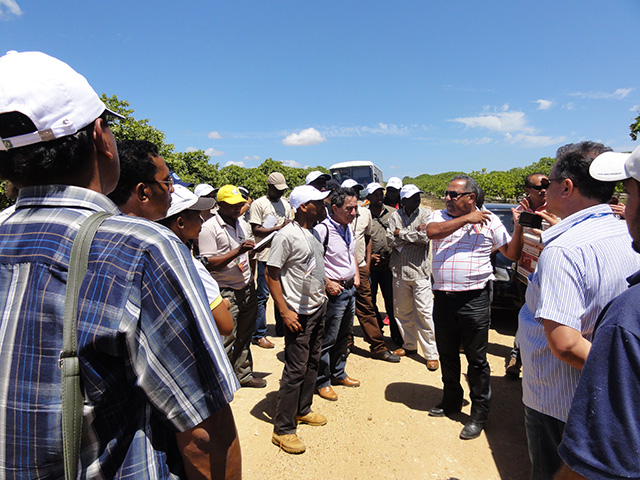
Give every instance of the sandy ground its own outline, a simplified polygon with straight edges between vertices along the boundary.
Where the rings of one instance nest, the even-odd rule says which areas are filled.
[[[422,357],[404,358],[398,365],[371,359],[359,325],[355,322],[355,349],[348,358],[347,373],[363,383],[357,388],[334,387],[339,397],[338,402],[329,402],[315,395],[312,409],[328,417],[328,424],[322,427],[299,426],[298,433],[308,450],[300,455],[287,454],[271,443],[278,388],[284,360],[284,339],[273,337],[272,313],[268,312],[269,335],[276,345],[274,350],[266,350],[252,345],[255,375],[266,378],[268,384],[265,389],[242,389],[238,391],[232,404],[242,447],[244,478],[251,479],[483,479],[525,479],[529,477],[529,466],[524,429],[520,381],[504,377],[504,358],[511,349],[517,319],[512,315],[497,314],[493,317],[488,354],[492,370],[492,410],[485,430],[477,440],[464,441],[457,438],[468,417],[470,406],[467,401],[461,413],[452,418],[434,418],[427,415],[428,410],[439,402],[441,397],[441,371],[429,372]],[[395,348],[388,336],[390,331],[385,327],[385,337],[390,348]],[[463,379],[466,401],[468,397],[467,382]],[[466,362],[463,357],[461,370],[466,371]]]

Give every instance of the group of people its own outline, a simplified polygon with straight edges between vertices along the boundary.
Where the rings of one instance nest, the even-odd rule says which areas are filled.
[[[306,447],[296,433],[297,424],[326,425],[327,417],[311,409],[315,393],[328,402],[339,400],[333,386],[358,387],[361,382],[346,373],[356,316],[373,359],[395,363],[422,352],[428,371],[442,370],[442,400],[428,411],[431,417],[446,417],[462,410],[461,353],[466,355],[471,414],[459,438],[477,439],[486,425],[492,399],[487,352],[491,310],[492,255],[497,251],[518,262],[528,234],[535,234],[543,248],[528,279],[525,302],[520,314],[513,368],[522,363],[526,429],[533,479],[558,478],[640,478],[640,419],[633,402],[640,389],[640,325],[637,304],[640,252],[640,148],[631,154],[615,154],[599,143],[583,142],[559,148],[550,176],[535,173],[525,180],[528,196],[514,212],[514,231],[510,234],[497,216],[483,207],[484,195],[474,178],[456,175],[446,188],[444,210],[432,211],[422,206],[420,188],[392,177],[385,187],[376,182],[361,186],[351,178],[340,184],[316,170],[290,192],[284,175],[273,171],[267,179],[268,193],[248,206],[247,194],[234,185],[198,185],[193,192],[170,171],[153,143],[137,140],[116,142],[108,122],[120,116],[106,108],[84,77],[59,60],[37,52],[11,52],[0,58],[0,178],[10,181],[19,194],[15,205],[0,218],[0,371],[0,468],[8,478],[61,478],[79,470],[81,477],[158,478],[241,478],[241,451],[230,403],[238,387],[266,387],[266,380],[254,375],[251,347],[275,348],[266,335],[266,302],[273,297],[276,335],[284,335],[285,351],[272,442],[288,453],[303,453]],[[86,271],[75,290],[66,287],[85,235],[82,225],[99,217],[99,228],[87,241]],[[81,386],[81,431],[65,428],[72,407],[64,393],[75,382]],[[608,205],[617,181],[623,181],[628,194],[625,225]],[[545,227],[526,231],[519,221],[522,210],[543,217]],[[68,316],[76,323],[77,341],[68,349]],[[382,332],[387,323],[396,349],[388,349]],[[378,288],[387,311],[377,309]]]

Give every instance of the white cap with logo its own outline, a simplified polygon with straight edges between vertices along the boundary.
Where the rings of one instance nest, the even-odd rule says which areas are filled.
[[[367,185],[366,190],[366,194],[369,195],[373,194],[376,191],[380,189],[384,189],[384,188],[380,183],[376,182],[372,182]]]
[[[342,188],[351,188],[357,191],[360,191],[364,189],[364,187],[353,179],[347,179],[342,182],[341,187]]]
[[[400,190],[403,186],[402,180],[400,178],[396,177],[390,177],[386,185],[387,188],[394,188]]]
[[[331,192],[327,191],[323,192],[310,185],[304,185],[295,187],[289,196],[289,204],[293,209],[297,209],[301,205],[313,201],[320,200],[324,200]]]
[[[631,154],[627,153],[606,152],[601,154],[592,161],[589,170],[590,175],[595,179],[608,182],[625,180],[629,178],[633,178],[640,182],[640,147],[637,147]]]
[[[214,203],[214,199],[205,197],[199,197],[193,193],[187,188],[181,185],[174,185],[174,190],[171,196],[171,203],[167,213],[166,218],[186,210],[205,210],[213,208]]]
[[[0,115],[15,111],[27,117],[36,126],[22,133],[0,139],[0,150],[8,150],[55,139],[74,134],[93,122],[105,112],[117,118],[125,118],[107,109],[84,77],[75,71],[66,63],[40,52],[20,52],[10,51],[0,59]]]
[[[407,184],[402,187],[400,191],[400,196],[401,200],[407,198],[408,198],[420,193],[424,193],[423,191],[418,188],[418,187],[412,184]]]

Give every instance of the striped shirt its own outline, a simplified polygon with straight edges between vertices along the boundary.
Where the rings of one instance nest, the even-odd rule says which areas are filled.
[[[98,230],[90,251],[88,270],[79,293],[78,347],[84,398],[84,413],[80,463],[81,477],[106,478],[164,479],[184,476],[182,461],[176,447],[175,433],[195,427],[231,400],[238,385],[213,323],[205,293],[187,248],[165,227],[143,219],[122,215],[106,196],[74,186],[53,185],[21,189],[15,212],[0,228],[0,478],[63,478],[61,416],[61,376],[57,361],[62,345],[62,323],[70,251],[81,222],[98,210],[113,213]]]
[[[546,319],[572,328],[580,332],[584,338],[591,341],[595,323],[602,309],[614,298],[627,289],[626,277],[640,269],[640,256],[634,253],[631,246],[632,241],[625,223],[615,218],[608,205],[601,204],[577,212],[542,233],[545,248],[541,253],[536,269],[530,278],[526,294],[526,303],[520,311],[518,333],[523,366],[523,402],[527,407],[565,422],[580,375],[580,371],[555,357],[548,344],[542,320]]]
[[[493,279],[493,267],[491,263],[491,253],[509,242],[511,238],[498,216],[488,211],[492,217],[487,225],[475,224],[468,224],[464,226],[445,238],[432,240],[433,248],[433,258],[432,265],[434,281],[433,289],[444,291],[465,291],[483,289],[489,281]],[[428,223],[448,221],[454,219],[444,209],[432,213]]]
[[[406,281],[414,281],[430,277],[431,269],[429,258],[429,240],[425,231],[419,231],[418,227],[423,223],[427,222],[431,213],[429,209],[422,207],[417,207],[409,217],[402,207],[391,214],[387,230],[387,242],[392,249],[390,259],[390,266],[394,277]],[[398,237],[394,235],[396,229],[400,231]]]

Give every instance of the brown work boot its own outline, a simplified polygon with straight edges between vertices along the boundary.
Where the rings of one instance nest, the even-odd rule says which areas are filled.
[[[305,424],[313,426],[324,426],[327,422],[327,418],[323,415],[315,412],[311,412],[303,416],[296,416],[296,420],[298,424]]]
[[[306,448],[304,444],[298,437],[296,434],[289,434],[279,435],[274,432],[272,436],[272,443],[280,447],[284,451],[288,453],[295,454],[299,454],[305,452]]]

